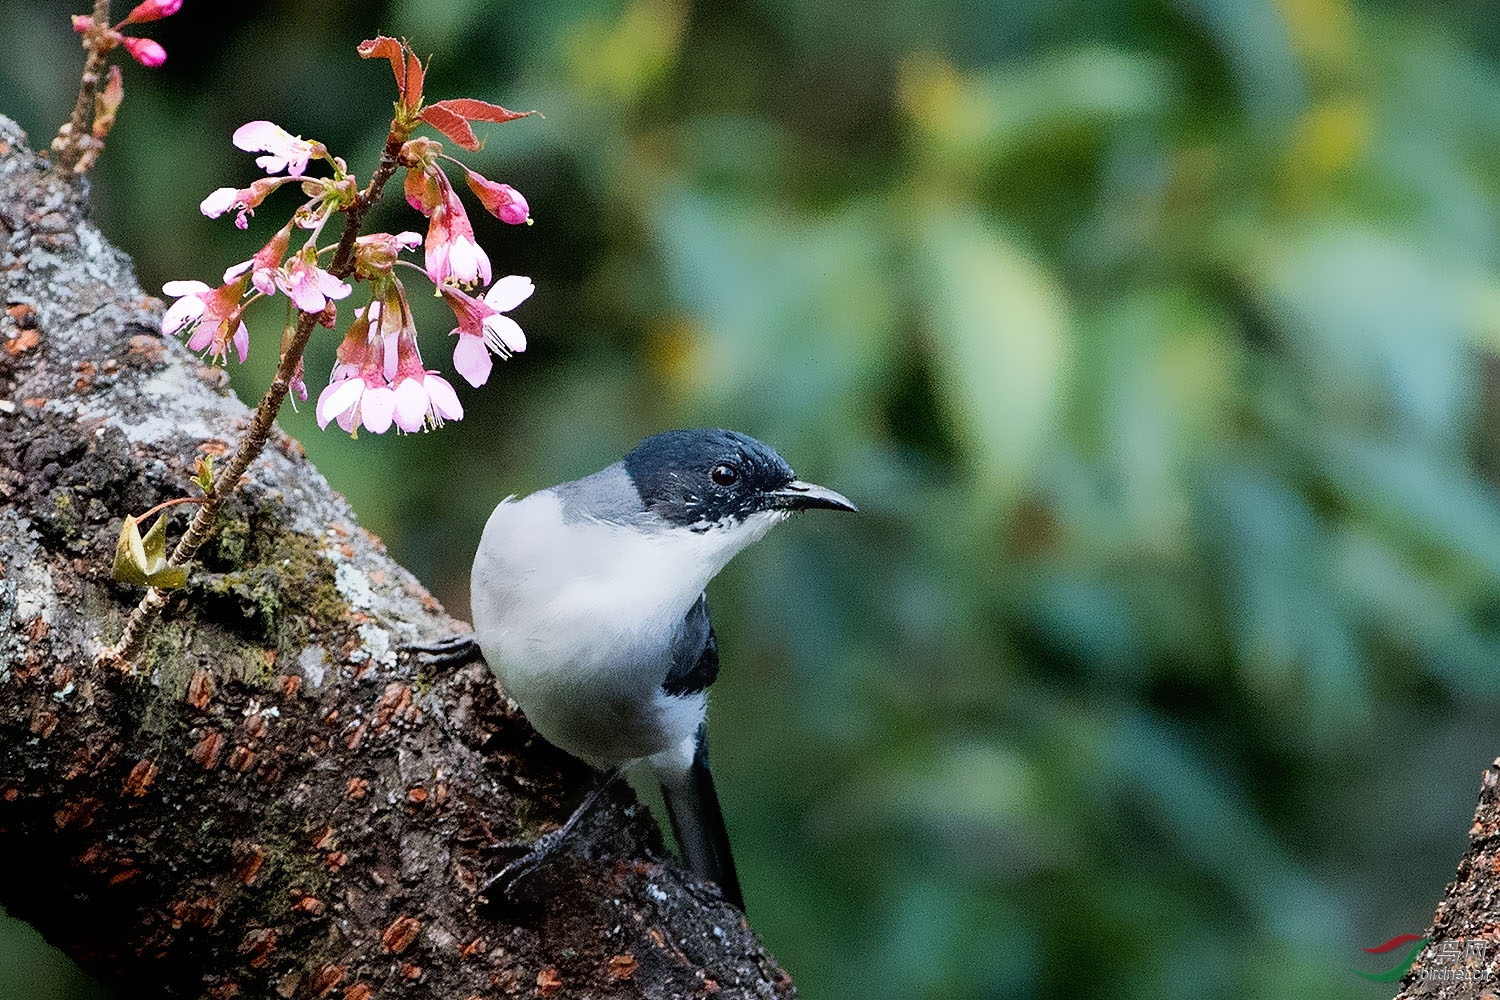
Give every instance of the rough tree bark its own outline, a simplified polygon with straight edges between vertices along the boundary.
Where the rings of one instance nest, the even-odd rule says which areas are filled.
[[[1456,880],[1447,886],[1443,900],[1438,904],[1433,923],[1423,935],[1430,941],[1403,982],[1397,1000],[1494,1000],[1500,993],[1500,887],[1500,759],[1495,760],[1482,776],[1478,805],[1469,831],[1470,845],[1458,868]]]
[[[140,291],[128,261],[92,227],[78,183],[44,171],[12,121],[0,121],[0,519],[0,851],[6,858],[0,902],[125,995],[192,997],[597,997],[792,996],[796,991],[734,909],[667,860],[651,816],[623,790],[592,820],[598,835],[587,856],[564,856],[535,878],[533,904],[496,916],[481,912],[475,886],[497,863],[496,840],[533,837],[559,820],[590,780],[585,768],[536,739],[481,666],[426,672],[400,649],[463,629],[367,534],[289,438],[279,438],[253,466],[189,584],[158,625],[137,678],[95,667],[94,652],[117,635],[140,590],[111,583],[108,567],[123,516],[184,492],[197,454],[221,454],[244,428],[249,412],[226,391],[225,378],[158,333],[160,303]]]

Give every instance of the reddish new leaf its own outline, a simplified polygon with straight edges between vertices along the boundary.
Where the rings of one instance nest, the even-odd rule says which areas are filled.
[[[412,109],[420,105],[424,76],[421,63],[405,44],[387,36],[378,36],[374,39],[364,41],[358,47],[358,52],[362,58],[383,58],[390,61],[397,84],[401,103],[405,108]]]
[[[422,120],[467,150],[476,151],[480,149],[481,145],[476,135],[462,116],[444,107],[446,101],[423,108],[419,115]]]
[[[402,92],[402,102],[409,109],[415,109],[421,105],[425,75],[422,64],[413,51],[408,46],[406,50],[407,56],[407,62],[406,85]]]
[[[395,39],[384,36],[378,36],[374,39],[366,40],[360,43],[357,49],[359,55],[363,58],[385,58],[391,62],[398,87],[404,91],[403,54],[403,46]]]
[[[491,103],[475,99],[465,99],[461,98],[441,101],[433,105],[454,113],[469,121],[479,121],[497,123],[502,123],[528,116],[531,112],[515,112]]]

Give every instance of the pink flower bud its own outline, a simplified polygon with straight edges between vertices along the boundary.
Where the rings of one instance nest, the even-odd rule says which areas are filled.
[[[176,13],[181,8],[182,0],[146,0],[135,7],[117,27],[138,23],[144,23],[161,19]]]
[[[93,23],[91,17],[87,15],[72,15],[71,20],[72,27],[75,32],[81,34],[86,32],[91,28]]]
[[[163,47],[151,39],[138,37],[125,36],[120,40],[131,56],[144,66],[152,68],[162,65],[168,56]]]
[[[466,179],[470,188],[478,198],[485,209],[503,222],[515,225],[529,221],[529,207],[525,198],[512,187],[506,184],[494,182],[471,170],[466,170]]]

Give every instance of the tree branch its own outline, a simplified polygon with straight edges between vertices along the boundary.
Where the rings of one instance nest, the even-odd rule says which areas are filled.
[[[1448,885],[1433,922],[1423,936],[1430,940],[1412,969],[1401,981],[1403,987],[1395,1000],[1474,1000],[1481,997],[1494,997],[1500,984],[1496,969],[1500,964],[1500,931],[1494,902],[1500,894],[1500,758],[1483,772],[1477,808],[1469,831],[1470,847],[1459,864],[1456,880]]]
[[[0,902],[123,993],[180,997],[420,997],[791,996],[796,991],[732,907],[667,861],[650,815],[622,791],[597,816],[589,856],[566,856],[539,875],[534,906],[496,918],[480,913],[475,887],[499,862],[496,840],[533,837],[560,820],[589,782],[587,769],[536,739],[481,665],[428,675],[397,650],[462,629],[365,531],[288,438],[278,432],[224,508],[188,588],[169,596],[136,678],[95,667],[92,657],[119,634],[139,591],[109,581],[109,559],[123,516],[183,492],[197,453],[223,454],[249,423],[250,413],[226,391],[225,378],[158,333],[160,303],[141,294],[127,261],[87,221],[80,187],[57,171],[44,172],[12,121],[0,118],[0,444],[0,843],[8,862]]]

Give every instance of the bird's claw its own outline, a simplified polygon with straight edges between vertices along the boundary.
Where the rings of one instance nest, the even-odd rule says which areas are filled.
[[[524,883],[537,872],[555,851],[563,839],[562,830],[544,834],[531,844],[525,854],[507,864],[483,883],[478,893],[494,905],[502,901],[514,904],[522,901],[521,889]]]
[[[431,665],[450,667],[482,659],[482,654],[473,635],[455,634],[431,643],[419,643],[409,644],[403,647],[407,651],[421,656],[424,662]]]

